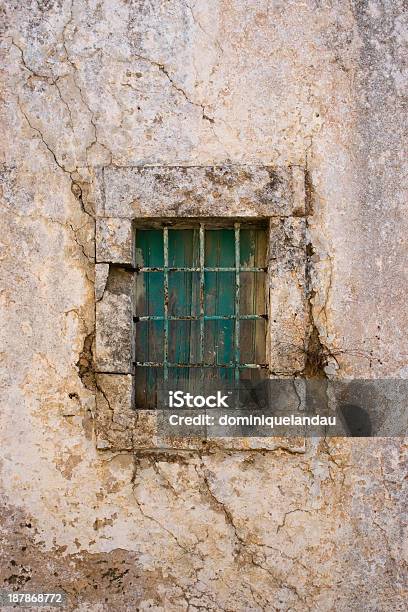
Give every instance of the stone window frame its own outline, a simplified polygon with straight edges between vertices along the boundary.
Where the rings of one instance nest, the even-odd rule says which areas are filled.
[[[303,349],[308,326],[307,273],[307,222],[305,172],[301,166],[278,167],[265,165],[226,164],[217,166],[167,166],[107,167],[97,170],[94,182],[96,263],[95,268],[95,328],[94,366],[97,389],[96,398],[96,437],[98,450],[131,451],[170,449],[202,450],[203,445],[213,444],[227,449],[272,448],[278,446],[275,438],[226,438],[209,441],[200,439],[170,439],[161,437],[156,431],[155,411],[134,409],[134,386],[135,228],[142,219],[227,218],[267,219],[269,236],[267,310],[269,314],[267,338],[267,354],[271,376],[293,377],[303,369],[305,358]],[[290,448],[303,447],[303,441],[296,439],[289,442]]]

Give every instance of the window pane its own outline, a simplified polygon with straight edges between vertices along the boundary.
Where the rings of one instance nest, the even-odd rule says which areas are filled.
[[[205,230],[205,267],[235,267],[235,233],[233,229],[222,229],[218,230]]]
[[[179,389],[185,392],[189,392],[195,395],[198,394],[202,394],[202,387],[203,373],[202,368],[185,368],[168,368],[168,387],[177,390]]]
[[[200,312],[200,275],[196,272],[169,272],[169,292],[168,311],[170,316],[198,316]]]
[[[164,263],[163,248],[163,234],[162,230],[151,229],[149,230],[142,230],[136,229],[136,266],[141,267],[162,267]]]
[[[246,363],[261,364],[266,362],[266,321],[262,319],[258,320],[240,320],[240,363],[242,364]]]
[[[200,351],[200,325],[198,321],[169,321],[168,361],[172,363],[183,364],[195,364],[199,363]]]
[[[268,379],[268,370],[264,368],[255,369],[251,368],[242,368],[240,371],[240,375],[239,377],[241,381],[247,381],[252,384],[254,384]],[[266,392],[262,389],[259,389],[257,395],[259,395],[258,400],[259,402],[262,398],[262,394]],[[267,399],[265,396],[265,401]]]
[[[263,267],[266,265],[267,235],[266,231],[262,229],[240,229],[240,263],[241,267]]]
[[[135,292],[136,312],[136,316],[163,316],[164,312],[164,276],[162,272],[147,272],[136,274],[136,288]]]
[[[140,321],[136,323],[136,361],[141,362],[163,362],[163,354],[164,340],[163,325],[163,321]]]
[[[155,409],[157,406],[157,388],[163,386],[163,369],[161,368],[137,367],[135,374],[135,407],[138,409]]]
[[[221,365],[235,362],[234,353],[234,338],[235,320],[219,320],[217,321],[205,321],[204,328],[204,360],[206,364],[215,365]]]
[[[251,369],[249,368],[241,368],[239,375],[239,384],[241,391],[239,395],[240,402],[243,407],[250,407],[253,409],[266,409],[271,406],[271,400],[268,385],[264,383],[268,378],[268,370],[264,368]],[[256,435],[256,428],[254,428],[254,435]]]
[[[260,315],[265,314],[265,272],[244,272],[240,274],[240,314],[245,315],[256,314]]]
[[[205,308],[205,315],[209,316],[220,315],[235,315],[236,281],[235,272],[206,272],[204,282]]]
[[[224,383],[229,383],[235,381],[235,372],[234,368],[219,368],[213,367],[215,368],[205,368],[205,381],[221,381]]]
[[[185,229],[179,230],[173,229],[169,229],[168,233],[169,247],[169,267],[198,267],[200,258],[199,253],[199,230],[198,229]]]

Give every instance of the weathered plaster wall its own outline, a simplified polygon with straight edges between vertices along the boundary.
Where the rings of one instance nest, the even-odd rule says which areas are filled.
[[[313,320],[323,351],[330,355],[328,372],[343,376],[406,376],[406,191],[406,166],[402,154],[406,125],[402,95],[406,84],[406,24],[403,0],[272,1],[216,0],[210,2],[97,0],[35,0],[24,2],[6,0],[2,7],[4,86],[2,96],[2,276],[2,558],[3,585],[66,590],[72,610],[402,610],[406,562],[401,520],[404,512],[403,447],[399,440],[309,441],[305,451],[173,452],[114,455],[97,451],[93,423],[95,392],[91,369],[94,320],[94,258],[93,178],[101,165],[252,163],[307,166],[312,219],[308,225],[313,245]]]

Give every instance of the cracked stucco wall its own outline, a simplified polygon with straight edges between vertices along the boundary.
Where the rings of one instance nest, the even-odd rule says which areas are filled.
[[[406,162],[401,154],[406,137],[403,96],[406,85],[406,17],[402,0],[262,1],[231,0],[158,2],[115,0],[4,0],[1,11],[3,35],[1,260],[2,350],[1,406],[2,468],[1,578],[5,587],[65,589],[71,610],[403,610],[407,552],[402,523],[406,505],[403,488],[405,448],[400,440],[315,440],[304,448],[243,451],[104,453],[96,450],[94,425],[95,391],[91,368],[94,324],[94,177],[102,166],[177,165],[241,163],[306,166],[310,207],[312,315],[317,341],[330,356],[330,376],[407,377],[406,252]]]

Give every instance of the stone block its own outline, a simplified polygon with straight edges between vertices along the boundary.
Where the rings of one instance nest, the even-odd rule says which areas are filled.
[[[132,407],[133,381],[133,376],[129,375],[115,374],[96,374],[97,392],[97,412],[96,425],[97,445],[99,449],[122,450],[128,450],[132,449],[133,443],[133,435],[136,419],[136,415]]]
[[[294,204],[291,168],[247,165],[227,166],[187,167],[168,167],[106,168],[104,173],[106,200],[105,211],[107,216],[132,218],[143,217],[224,216],[228,217],[257,216],[288,216],[298,209],[298,203]]]
[[[103,296],[96,304],[96,350],[95,363],[97,372],[110,372],[130,374],[133,368],[133,336],[132,273],[123,269],[111,267]]]
[[[134,259],[134,244],[132,225],[131,220],[123,218],[99,218],[96,222],[96,262],[114,263],[125,265],[133,265]]]

